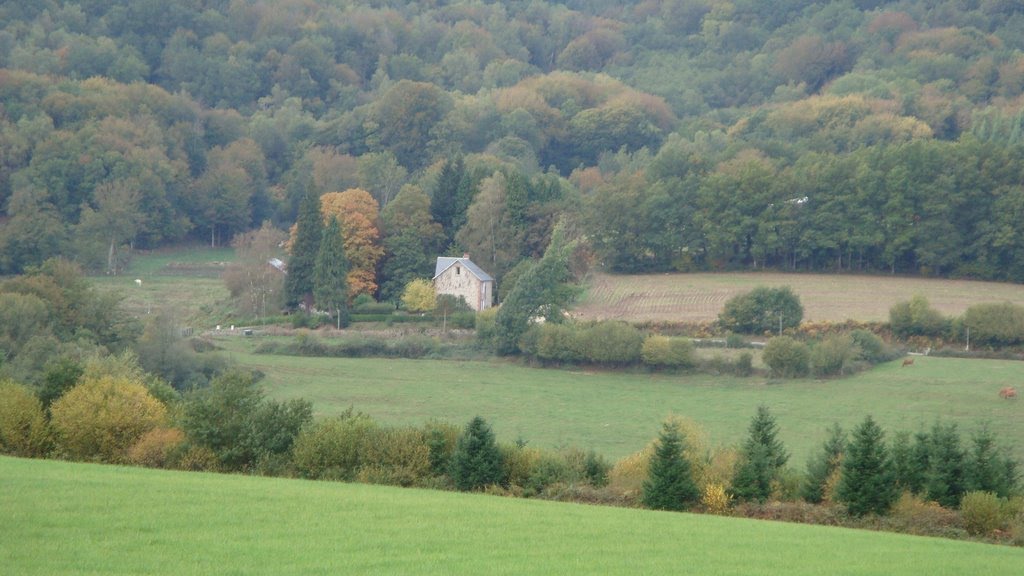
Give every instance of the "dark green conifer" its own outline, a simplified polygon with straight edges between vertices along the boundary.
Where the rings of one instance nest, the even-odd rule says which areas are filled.
[[[684,443],[677,424],[673,422],[666,422],[660,434],[650,463],[648,477],[643,484],[643,503],[647,508],[666,510],[685,510],[699,499],[699,491],[693,479],[689,462],[684,456]]]
[[[884,514],[890,509],[898,494],[895,484],[888,453],[884,440],[884,432],[869,415],[854,431],[843,458],[840,481],[837,487],[837,500],[846,504],[849,513],[854,516],[862,516],[870,513]]]
[[[336,217],[332,217],[324,231],[315,263],[313,282],[314,296],[317,307],[336,316],[336,324],[339,329],[348,323],[348,291],[347,276],[349,272],[349,264],[345,253],[344,244],[340,225]]]
[[[312,301],[314,268],[321,242],[323,225],[321,215],[319,197],[310,189],[302,200],[296,224],[296,236],[291,248],[291,257],[288,263],[285,284],[286,303],[290,306],[295,306],[301,303],[309,305]]]
[[[472,419],[458,439],[451,461],[451,477],[456,488],[465,491],[476,490],[489,485],[500,484],[502,480],[502,458],[491,429],[484,419],[478,416]]]

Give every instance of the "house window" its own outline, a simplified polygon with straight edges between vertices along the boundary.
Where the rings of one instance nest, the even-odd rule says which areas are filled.
[[[461,274],[461,268],[457,266],[455,269],[456,276]]]

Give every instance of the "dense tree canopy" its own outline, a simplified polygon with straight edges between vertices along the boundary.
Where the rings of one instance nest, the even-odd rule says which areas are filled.
[[[447,241],[430,252],[489,251],[498,278],[524,258],[541,256],[559,215],[573,217],[605,267],[624,272],[760,268],[892,272],[1024,281],[1024,243],[1016,232],[1024,211],[1024,8],[1017,3],[905,0],[752,2],[693,0],[626,2],[441,3],[200,0],[184,3],[43,0],[0,4],[0,274],[17,273],[60,254],[90,269],[117,273],[133,250],[194,238],[218,244],[267,220],[286,230],[296,219],[302,196],[361,188],[385,211],[407,184],[430,196],[430,214]],[[377,225],[386,263],[350,280],[350,289],[392,299],[433,254],[413,254],[397,228]]]

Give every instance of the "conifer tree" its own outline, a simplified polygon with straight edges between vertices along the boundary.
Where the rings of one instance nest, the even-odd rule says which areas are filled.
[[[936,422],[933,426],[930,436],[929,468],[926,487],[928,498],[946,507],[955,508],[959,506],[960,500],[965,491],[964,480],[964,453],[960,445],[960,438],[955,423],[945,424]]]
[[[814,456],[808,465],[808,470],[802,491],[802,495],[805,500],[812,503],[821,503],[825,498],[829,481],[841,465],[841,461],[846,444],[846,434],[838,424],[833,424],[829,429],[829,435],[818,454]]]
[[[643,503],[648,508],[664,510],[684,510],[699,499],[699,491],[693,479],[689,461],[684,456],[684,443],[676,423],[669,421],[664,424],[655,448],[655,453],[651,459],[648,476],[643,485]]]
[[[296,235],[291,247],[291,257],[288,263],[285,285],[286,301],[289,306],[294,306],[300,303],[310,304],[313,290],[313,277],[316,259],[319,252],[323,226],[321,215],[319,198],[311,188],[301,202],[296,225]]]
[[[849,513],[854,516],[862,516],[869,513],[882,514],[887,512],[897,497],[897,493],[888,453],[884,440],[884,432],[869,415],[854,431],[841,465],[841,475],[837,490],[837,500],[846,504]]]
[[[341,233],[341,227],[336,217],[332,217],[324,231],[315,263],[313,283],[315,301],[317,306],[336,315],[338,329],[347,323],[348,301],[348,290],[347,277],[350,270],[344,247],[344,240]]]
[[[430,212],[433,220],[441,225],[443,229],[448,242],[453,240],[460,224],[459,219],[459,188],[465,174],[464,160],[460,157],[453,160],[449,159],[443,166],[430,202]]]
[[[1016,462],[997,447],[995,435],[987,425],[983,425],[972,437],[972,448],[967,459],[965,481],[966,491],[984,491],[993,493],[1000,497],[1008,497],[1016,490]]]
[[[489,485],[502,483],[502,461],[501,454],[496,444],[494,435],[490,427],[483,418],[478,416],[472,419],[458,439],[451,461],[450,474],[456,489],[466,491],[479,489]]]
[[[788,461],[789,455],[781,441],[777,437],[777,424],[767,407],[762,405],[758,409],[749,427],[749,438],[744,442],[742,458],[734,474],[732,490],[735,497],[741,500],[750,500],[765,501],[771,494],[771,485],[773,480],[777,478],[779,471]]]

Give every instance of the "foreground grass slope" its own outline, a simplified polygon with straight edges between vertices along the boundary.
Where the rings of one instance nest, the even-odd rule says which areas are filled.
[[[491,422],[499,439],[510,442],[520,437],[541,448],[568,445],[594,449],[609,458],[619,458],[638,450],[656,435],[660,420],[672,413],[692,418],[708,432],[712,445],[740,442],[758,405],[765,403],[778,418],[781,437],[793,454],[791,465],[802,468],[811,452],[824,440],[826,427],[837,421],[849,431],[869,413],[888,431],[928,429],[938,417],[957,423],[965,433],[986,421],[1018,458],[1024,460],[1024,403],[999,399],[1000,387],[1020,384],[1022,366],[1019,362],[919,357],[914,366],[902,369],[897,361],[845,379],[822,381],[807,379],[768,383],[765,379],[725,376],[640,374],[530,368],[505,362],[459,362],[435,360],[339,359],[257,355],[248,351],[258,339],[223,340],[237,363],[266,373],[263,385],[276,399],[307,398],[320,416],[336,414],[352,406],[388,424],[419,424],[436,417],[462,425],[477,414]]]
[[[634,275],[594,274],[573,313],[585,319],[617,319],[633,322],[698,322],[715,320],[728,298],[760,286],[791,286],[805,307],[804,321],[887,321],[890,306],[918,294],[926,296],[933,307],[947,315],[960,315],[972,304],[1009,301],[1024,305],[1024,286],[1017,284],[960,280],[854,275],[760,273],[713,273]]]
[[[1024,562],[1023,549],[870,532],[637,510],[585,506],[484,496],[360,485],[134,469],[109,466],[0,458],[0,567],[9,574],[381,574],[656,574],[750,575],[803,574],[1018,574]]]

